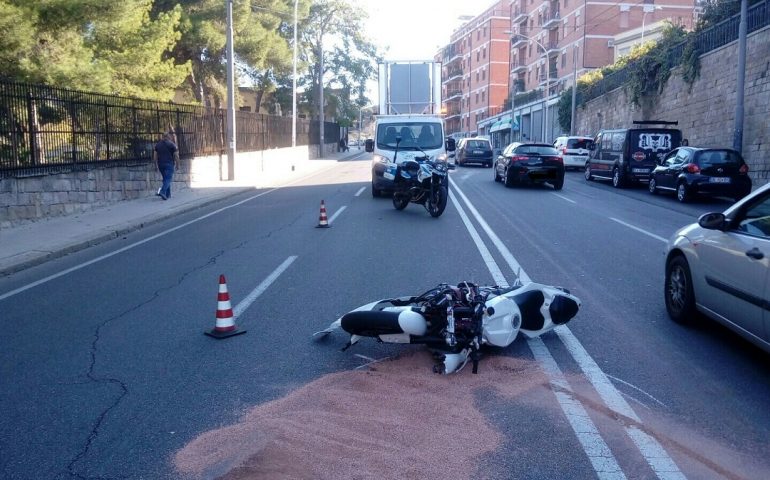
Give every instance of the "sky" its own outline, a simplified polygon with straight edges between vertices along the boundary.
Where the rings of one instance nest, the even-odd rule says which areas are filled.
[[[449,43],[451,33],[464,22],[457,18],[464,15],[477,16],[496,2],[492,0],[353,0],[352,3],[357,3],[369,14],[366,34],[383,50],[389,47],[385,60],[431,60],[438,49]]]
[[[386,61],[403,60],[427,60],[432,61],[439,48],[448,44],[453,31],[465,22],[457,17],[478,15],[494,4],[494,0],[352,0],[351,4],[357,4],[366,11],[369,17],[365,24],[367,36],[378,46]],[[377,82],[370,82],[367,89],[369,97],[375,104],[378,100]]]

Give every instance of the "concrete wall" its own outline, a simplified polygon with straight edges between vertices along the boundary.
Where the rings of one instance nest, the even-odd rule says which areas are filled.
[[[155,195],[161,183],[161,177],[154,163],[129,167],[89,166],[88,170],[33,177],[0,179],[0,229],[45,218],[79,213],[121,201],[131,200]],[[312,159],[323,157],[337,151],[337,144],[327,144],[323,155],[318,155],[318,146],[289,148],[237,153],[234,170],[234,180],[223,183],[222,179],[227,178],[227,157],[218,155],[182,160],[179,171],[175,174],[171,192],[187,188],[196,188],[219,185],[246,185],[259,187],[266,186]]]
[[[735,116],[737,75],[736,70],[738,42],[736,41],[700,57],[700,76],[691,88],[683,81],[678,68],[674,69],[662,93],[644,100],[641,107],[634,107],[625,92],[621,88],[588,102],[584,108],[577,107],[577,132],[581,134],[594,135],[602,128],[609,128],[631,126],[633,120],[665,120],[678,121],[684,136],[692,146],[717,147],[732,147]],[[770,27],[749,35],[747,42],[747,59],[745,85],[743,148],[743,156],[748,164],[755,187],[767,183],[770,178]]]

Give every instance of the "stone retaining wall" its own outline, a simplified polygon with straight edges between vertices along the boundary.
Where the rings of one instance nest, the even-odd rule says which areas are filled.
[[[154,163],[128,167],[92,166],[87,170],[41,176],[0,179],[0,229],[39,219],[79,213],[118,202],[155,195],[161,183],[161,176]],[[182,160],[179,171],[175,175],[171,190],[237,183],[243,185],[265,186],[272,180],[288,173],[297,163],[306,162],[313,158],[319,158],[318,147],[301,146],[295,149],[289,148],[237,153],[235,165],[235,177],[232,182],[222,183],[227,173],[227,157],[218,155]],[[327,144],[324,156],[336,151],[336,144]]]
[[[622,87],[588,102],[585,107],[577,107],[577,131],[581,134],[595,135],[601,128],[614,128],[631,126],[633,120],[661,120],[678,121],[684,136],[692,146],[715,147],[732,147],[736,104],[737,62],[738,41],[700,56],[700,75],[691,88],[681,79],[679,68],[674,69],[661,94],[645,99],[641,107],[634,107]],[[770,178],[770,27],[748,35],[744,109],[743,155],[748,164],[755,187],[767,183]]]

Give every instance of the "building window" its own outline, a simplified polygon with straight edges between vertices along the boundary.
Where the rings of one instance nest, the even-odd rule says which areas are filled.
[[[480,53],[481,52],[477,51],[477,56],[476,54],[477,62],[480,60]]]
[[[564,0],[564,7],[567,7],[568,5],[568,0]]]
[[[478,103],[479,101],[479,96],[478,91],[475,95],[475,103]]]
[[[528,47],[528,55],[531,59],[532,55],[532,47],[531,43]]]
[[[477,70],[476,75],[476,80],[478,83],[479,79],[479,73]]]
[[[566,66],[566,55],[562,54],[561,57],[562,62],[561,63],[562,68],[565,68]]]
[[[486,48],[485,46],[482,52],[483,59],[484,58],[486,58]]]
[[[480,36],[481,32],[479,31],[477,31],[477,40],[480,40]]]
[[[484,27],[483,31],[483,35],[486,39],[487,35],[487,27]]]
[[[481,99],[483,103],[485,100],[485,91],[482,91],[481,95]]]
[[[486,80],[486,70],[482,70],[482,80]]]

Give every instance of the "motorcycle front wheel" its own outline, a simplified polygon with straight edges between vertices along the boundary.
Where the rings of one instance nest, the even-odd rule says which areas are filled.
[[[448,196],[448,191],[446,186],[440,186],[434,198],[429,199],[427,203],[428,210],[431,216],[435,218],[439,217],[444,211],[446,207]]]
[[[405,209],[408,204],[410,200],[408,196],[404,195],[400,195],[396,192],[394,192],[392,197],[392,201],[394,206],[397,210],[401,210]]]

